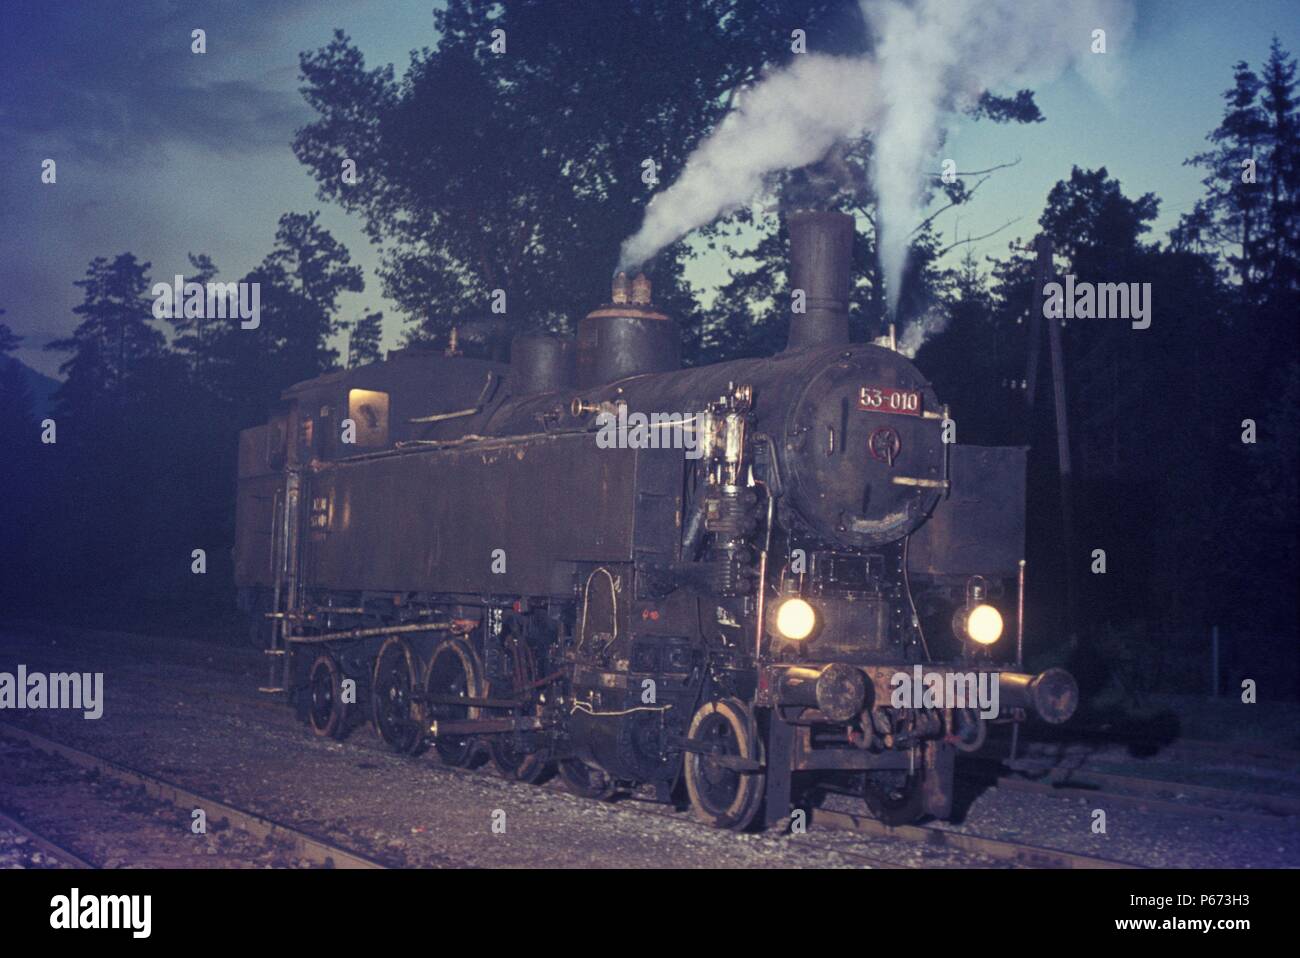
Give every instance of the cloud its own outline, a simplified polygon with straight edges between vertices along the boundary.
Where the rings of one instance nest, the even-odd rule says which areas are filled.
[[[293,2],[186,5],[158,0],[46,2],[39,0],[0,0],[4,4],[0,37],[0,233],[24,240],[8,244],[0,269],[0,307],[9,311],[5,320],[25,339],[18,356],[35,368],[52,375],[63,357],[42,351],[45,341],[67,334],[78,321],[71,311],[82,295],[73,285],[93,256],[132,251],[161,277],[187,269],[186,252],[213,253],[224,274],[236,278],[267,251],[278,214],[289,208],[311,208],[314,185],[288,148],[295,128],[311,116],[297,89],[297,53],[328,37],[341,4]],[[57,160],[57,186],[41,184],[41,163],[46,157]],[[207,53],[191,53],[191,30],[206,30]]]
[[[292,87],[269,76],[277,63],[262,60],[278,24],[296,14],[303,1],[266,4],[219,3],[191,11],[164,0],[134,0],[129,4],[102,2],[47,3],[40,0],[5,0],[5,29],[0,35],[0,139],[21,155],[31,150],[75,155],[82,161],[118,165],[169,142],[191,143],[216,151],[246,151],[285,146],[295,126],[308,116],[308,108]],[[199,27],[207,32],[207,53],[191,53],[191,31]]]
[[[677,180],[650,200],[640,229],[622,244],[620,268],[633,268],[693,230],[759,196],[773,171],[798,168],[819,160],[834,143],[870,133],[874,141],[872,176],[877,195],[880,257],[890,312],[896,310],[912,233],[923,218],[927,181],[923,171],[948,122],[987,90],[1012,91],[1025,82],[1051,80],[1069,67],[1089,62],[1093,30],[1106,29],[1113,44],[1122,41],[1134,18],[1129,0],[993,0],[859,0],[873,39],[872,54],[848,58],[804,54],[755,83],[692,154]],[[1089,75],[1094,84],[1113,82],[1116,72],[1093,66]]]

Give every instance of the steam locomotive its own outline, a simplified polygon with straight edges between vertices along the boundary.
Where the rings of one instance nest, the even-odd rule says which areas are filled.
[[[366,719],[398,753],[428,752],[450,767],[490,760],[509,779],[533,782],[556,772],[573,792],[596,799],[635,788],[668,802],[688,799],[698,818],[722,829],[778,824],[812,788],[849,786],[886,823],[951,816],[955,754],[980,748],[990,723],[1068,720],[1078,700],[1074,680],[1064,671],[1020,672],[1026,450],[956,445],[948,412],[920,371],[887,343],[850,344],[847,327],[853,219],[835,212],[790,213],[791,287],[803,294],[783,353],[682,370],[675,324],[653,304],[648,280],[616,278],[611,300],[580,321],[575,343],[537,334],[514,338],[510,364],[448,350],[397,349],[386,361],[324,375],[289,388],[267,422],[240,434],[236,556],[240,606],[269,628],[270,692],[287,696],[316,735],[341,737]]]

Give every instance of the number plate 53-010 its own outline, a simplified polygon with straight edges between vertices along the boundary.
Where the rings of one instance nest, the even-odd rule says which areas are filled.
[[[918,416],[922,415],[922,399],[920,391],[886,387],[864,386],[859,389],[858,408],[862,410]]]

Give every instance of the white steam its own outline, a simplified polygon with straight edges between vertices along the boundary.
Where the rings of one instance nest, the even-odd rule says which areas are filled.
[[[817,161],[839,140],[862,135],[878,115],[880,99],[875,88],[875,64],[865,59],[801,54],[789,68],[771,74],[742,95],[714,132],[689,157],[677,182],[651,199],[641,229],[622,245],[619,268],[635,267],[690,231],[742,206],[762,191],[766,175],[778,170],[795,169]]]
[[[841,58],[812,54],[799,55],[787,69],[771,73],[751,89],[688,160],[678,180],[649,203],[641,229],[622,245],[620,268],[635,267],[687,233],[752,200],[762,192],[766,175],[819,161],[836,142],[872,133],[874,142],[873,178],[878,197],[879,249],[890,311],[895,310],[911,234],[923,218],[922,199],[946,118],[975,103],[984,91],[1011,92],[1016,86],[1046,81],[1075,64],[1094,83],[1102,79],[1132,21],[1131,0],[860,0],[875,41],[873,57]],[[1105,30],[1106,53],[1093,53],[1094,30]]]
[[[931,306],[919,315],[912,317],[906,326],[901,337],[898,341],[898,351],[910,359],[914,359],[922,346],[932,337],[944,331],[949,324],[950,316],[946,309],[939,306]]]
[[[1054,0],[935,0],[863,2],[861,7],[877,39],[875,50],[884,115],[874,137],[873,178],[878,197],[879,251],[890,311],[895,310],[912,231],[924,217],[922,199],[926,186],[922,172],[940,144],[943,121],[954,112],[974,105],[983,92],[1050,80],[1071,65],[1092,57],[1110,57],[1132,22],[1128,0],[1078,0],[1067,4]],[[1094,30],[1106,31],[1106,53],[1093,53]]]

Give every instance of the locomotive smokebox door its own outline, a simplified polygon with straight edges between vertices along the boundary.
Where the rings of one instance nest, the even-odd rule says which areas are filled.
[[[791,412],[786,430],[785,447],[791,507],[823,538],[857,549],[892,542],[921,525],[938,500],[946,480],[938,397],[910,363],[890,351],[871,347],[858,347],[841,355],[810,375]]]

